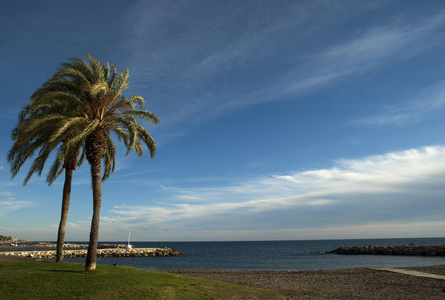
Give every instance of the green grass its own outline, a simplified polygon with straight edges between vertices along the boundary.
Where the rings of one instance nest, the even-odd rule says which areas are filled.
[[[215,281],[200,279],[153,271],[148,271],[125,267],[119,267],[103,265],[98,265],[95,272],[84,272],[84,264],[62,262],[61,263],[13,260],[0,262],[0,299],[267,299],[274,298],[278,295],[272,291],[227,284]]]

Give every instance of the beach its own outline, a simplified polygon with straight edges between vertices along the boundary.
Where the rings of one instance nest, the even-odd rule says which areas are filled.
[[[443,288],[445,284],[444,280],[419,277],[383,271],[379,271],[366,268],[351,269],[306,271],[228,271],[199,269],[181,270],[171,270],[167,272],[189,276],[198,277],[230,283],[274,290],[278,292],[283,296],[277,299],[445,299]],[[440,266],[420,267],[405,268],[433,274],[445,275],[445,265]]]

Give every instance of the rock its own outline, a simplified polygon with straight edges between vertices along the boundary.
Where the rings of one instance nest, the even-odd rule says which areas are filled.
[[[132,249],[114,248],[109,249],[98,249],[98,256],[105,257],[136,257],[159,256],[169,256],[184,255],[178,251],[168,248],[164,249],[158,248],[148,248]],[[53,258],[57,255],[55,250],[50,251],[22,251],[2,252],[3,255],[28,256],[34,258]],[[87,253],[87,249],[83,249],[79,250],[64,250],[64,257],[86,257]]]
[[[389,255],[406,255],[429,256],[445,256],[445,245],[431,245],[427,246],[423,245],[415,245],[412,244],[408,245],[384,246],[347,246],[341,247],[331,251],[325,253],[332,253],[348,255],[366,254]]]

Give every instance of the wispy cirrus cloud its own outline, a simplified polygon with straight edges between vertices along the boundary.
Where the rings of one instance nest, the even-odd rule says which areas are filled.
[[[0,216],[4,216],[13,211],[32,206],[32,202],[31,201],[27,201],[17,200],[14,193],[7,191],[3,192],[0,192]]]
[[[143,82],[153,96],[163,98],[162,105],[154,108],[163,119],[163,128],[177,128],[179,123],[188,125],[162,135],[163,140],[171,140],[187,133],[188,127],[234,110],[286,98],[297,99],[331,85],[391,63],[412,57],[433,46],[441,39],[437,31],[445,25],[445,15],[443,11],[428,17],[413,19],[403,15],[381,20],[351,34],[340,43],[329,41],[310,48],[309,52],[305,47],[307,33],[328,34],[331,21],[333,25],[348,19],[348,11],[372,11],[370,7],[359,7],[345,3],[340,7],[332,6],[326,14],[325,3],[315,1],[296,4],[284,10],[275,10],[265,18],[264,14],[269,12],[270,7],[256,8],[244,7],[243,18],[237,18],[236,9],[229,3],[209,9],[208,14],[193,15],[197,7],[183,3],[176,5],[174,10],[166,14],[164,5],[149,5],[141,2],[131,15],[136,25],[128,43],[144,50],[133,53],[130,64],[134,75],[133,82]],[[195,19],[192,23],[185,25],[174,21],[180,16]],[[214,19],[212,9],[220,11],[231,10],[234,14],[223,14]],[[400,122],[406,117],[402,114],[392,116],[392,122]],[[157,30],[176,34],[159,35]],[[148,77],[156,80],[151,83],[146,81]],[[274,65],[267,64],[272,60]]]
[[[435,34],[435,30],[445,25],[445,11],[442,11],[437,14],[427,19],[417,21],[407,20],[400,22],[374,26],[367,29],[366,31],[339,44],[330,46],[326,49],[315,55],[305,67],[309,71],[303,72],[304,76],[291,87],[291,91],[298,92],[310,91],[321,87],[336,80],[340,80],[352,75],[362,73],[376,68],[389,61],[392,63],[399,60],[408,58],[430,47],[436,45],[437,41],[427,38]]]
[[[444,107],[445,105],[445,81],[441,81],[428,87],[422,91],[413,99],[408,99],[404,102],[390,107],[382,108],[382,112],[356,120],[352,123],[361,126],[369,126],[373,127],[389,125],[402,126],[406,126],[414,124],[420,121],[428,116],[428,114]]]
[[[409,224],[424,224],[422,230],[427,231],[427,222],[440,222],[444,213],[443,196],[445,190],[441,179],[445,174],[445,146],[434,146],[384,154],[357,159],[338,159],[332,168],[273,175],[250,179],[241,180],[236,184],[214,187],[177,188],[164,190],[177,200],[169,203],[158,202],[136,206],[121,204],[104,213],[102,227],[105,232],[134,231],[156,230],[151,233],[161,238],[180,239],[182,234],[191,234],[212,229],[214,238],[228,239],[222,232],[231,232],[232,238],[250,232],[252,238],[274,238],[264,236],[264,232],[272,231],[291,232],[299,232],[305,229],[322,234],[322,228],[328,228],[334,234],[336,228],[350,228],[352,237],[356,226],[362,226],[367,233],[371,227],[384,231],[379,224],[395,224],[394,230],[398,226],[407,230]],[[339,236],[348,234],[337,232]],[[320,238],[328,238],[320,234]]]

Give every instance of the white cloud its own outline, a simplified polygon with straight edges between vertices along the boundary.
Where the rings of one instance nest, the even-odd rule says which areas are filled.
[[[434,146],[384,154],[357,159],[339,159],[332,168],[273,175],[241,181],[237,184],[220,187],[177,188],[163,190],[181,203],[155,203],[145,206],[119,205],[110,210],[102,220],[101,229],[109,233],[113,232],[139,230],[170,231],[168,236],[177,238],[209,228],[217,232],[231,232],[232,236],[240,237],[246,232],[253,234],[277,231],[283,235],[287,232],[302,232],[306,230],[318,232],[329,227],[328,232],[332,232],[341,237],[341,228],[349,228],[349,232],[344,232],[343,237],[352,236],[360,227],[365,232],[370,233],[372,228],[380,228],[378,232],[383,232],[380,224],[386,224],[396,233],[398,226],[407,237],[408,224],[428,224],[441,221],[445,209],[442,196],[445,192],[442,179],[445,175],[445,146]],[[274,236],[263,235],[263,238],[274,238]],[[428,226],[423,225],[425,233]],[[413,228],[412,233],[416,233],[417,229]]]
[[[4,192],[0,192],[0,196],[1,196],[8,199],[13,199],[14,194],[12,192],[6,191]]]
[[[21,209],[32,206],[32,202],[30,201],[25,201],[17,200],[14,193],[7,191],[3,191],[5,192],[0,192],[0,216],[4,216],[13,211]]]

